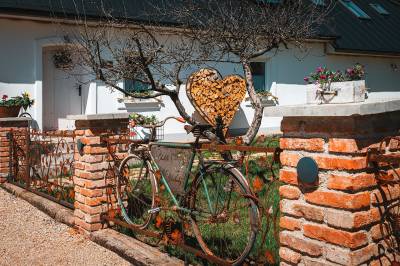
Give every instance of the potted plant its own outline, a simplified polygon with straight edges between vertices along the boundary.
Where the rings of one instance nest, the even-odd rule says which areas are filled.
[[[144,126],[142,125],[154,125],[158,123],[159,122],[155,115],[148,116],[139,114],[137,113],[131,113],[129,116],[129,123],[130,139],[135,140],[140,140],[149,139],[151,134],[152,133],[150,129],[142,127]]]
[[[18,96],[9,98],[7,95],[3,95],[1,100],[0,103],[0,118],[11,117],[17,117],[20,111],[21,107],[26,111],[29,108],[33,105],[34,101],[35,100],[31,99],[29,93],[25,92],[20,96]]]
[[[364,67],[360,64],[356,64],[352,67],[347,69],[344,73],[339,70],[335,72],[330,70],[325,67],[318,67],[315,72],[304,78],[304,81],[308,83],[306,91],[308,104],[338,103],[352,103],[365,101],[366,95],[366,89],[364,77],[365,77],[365,72]]]

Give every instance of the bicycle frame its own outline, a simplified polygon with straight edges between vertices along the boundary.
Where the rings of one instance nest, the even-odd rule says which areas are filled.
[[[196,148],[198,140],[193,144],[186,144],[176,143],[158,142],[150,143],[150,148],[152,144],[155,145],[173,148],[186,148],[192,150],[188,165],[185,170],[183,191],[186,193],[188,190],[188,185],[191,171],[193,167],[195,157],[199,154],[199,170],[201,174],[203,174],[204,168],[203,160],[200,154]],[[188,209],[180,206],[179,202],[176,196],[172,190],[167,180],[160,170],[161,170],[154,159],[150,151],[152,169],[154,171],[159,171],[161,176],[160,179],[161,183],[165,186],[165,188],[172,200],[175,206],[172,208],[188,213],[193,213],[193,210]],[[207,187],[205,183],[203,183],[208,203],[210,210],[212,210],[212,206]]]

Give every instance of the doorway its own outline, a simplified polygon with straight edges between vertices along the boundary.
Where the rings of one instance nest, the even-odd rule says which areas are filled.
[[[87,95],[85,84],[81,80],[82,72],[79,66],[69,67],[65,66],[60,68],[60,64],[56,64],[55,59],[56,53],[60,53],[62,47],[58,46],[59,47],[48,47],[43,49],[43,130],[54,130],[58,129],[58,119],[62,118],[66,118],[67,115],[76,115],[83,114],[86,107],[86,99],[85,95]]]

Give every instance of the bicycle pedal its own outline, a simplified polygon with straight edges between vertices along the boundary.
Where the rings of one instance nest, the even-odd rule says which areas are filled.
[[[149,209],[147,212],[150,214],[155,214],[161,211],[161,208],[160,207],[156,207],[156,208]]]

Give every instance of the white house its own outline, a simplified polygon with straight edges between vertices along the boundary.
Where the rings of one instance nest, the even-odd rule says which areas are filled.
[[[64,43],[64,33],[60,31],[59,23],[68,23],[68,18],[54,22],[52,14],[58,6],[48,4],[54,1],[28,0],[0,0],[0,95],[15,96],[27,90],[36,101],[34,107],[29,111],[40,129],[51,129],[68,127],[67,115],[86,114],[96,114],[134,111],[149,114],[155,114],[160,118],[177,114],[174,105],[165,97],[159,102],[135,102],[123,101],[120,93],[111,91],[98,81],[84,84],[64,71],[55,67],[52,54]],[[329,27],[335,34],[329,38],[322,37],[309,41],[307,52],[294,49],[283,49],[275,53],[267,54],[257,59],[254,66],[257,83],[278,97],[280,105],[300,104],[305,102],[306,96],[303,78],[319,66],[326,66],[333,70],[344,69],[358,62],[366,66],[366,84],[370,92],[369,97],[400,98],[400,2],[393,0],[339,0],[332,13]],[[252,117],[252,108],[246,100],[242,105],[232,126],[235,129],[245,129]],[[261,131],[275,132],[279,129],[281,117],[263,119]],[[171,137],[184,134],[182,126],[171,123],[166,125],[165,132]],[[224,75],[242,72],[232,65],[218,64],[218,70]],[[181,90],[183,103],[189,110],[193,110],[183,90]],[[131,1],[132,12],[139,12],[133,5],[138,1]],[[68,9],[64,6],[62,11],[68,15]]]

